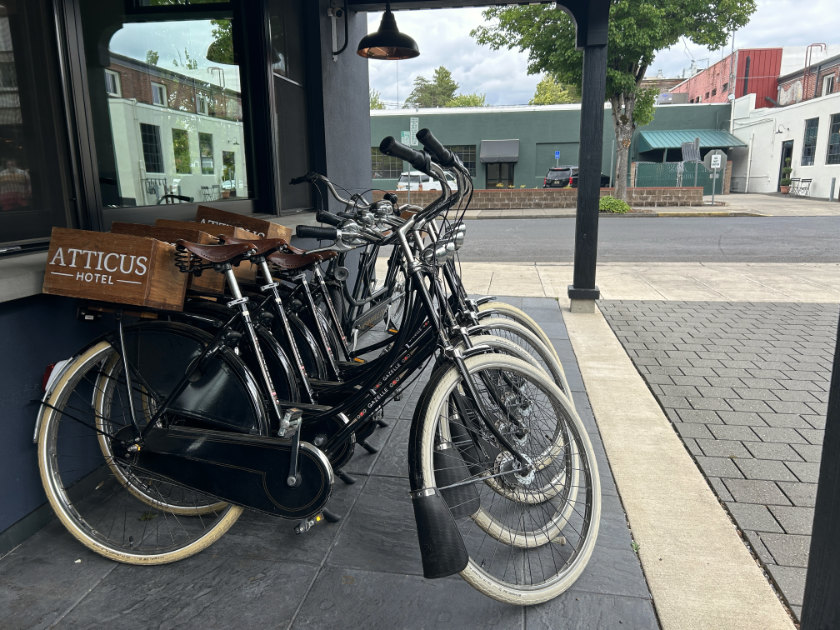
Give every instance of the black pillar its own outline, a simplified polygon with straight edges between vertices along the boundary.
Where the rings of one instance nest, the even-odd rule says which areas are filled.
[[[577,24],[577,47],[583,50],[583,64],[578,187],[573,284],[568,287],[568,296],[573,302],[578,301],[593,301],[599,298],[600,293],[595,283],[597,252],[597,237],[603,143],[604,109],[606,81],[608,28],[610,0],[567,0],[563,3],[573,16]]]
[[[599,289],[595,286],[600,188],[600,178],[602,162],[604,103],[605,96],[607,48],[606,44],[584,46],[579,160],[579,169],[573,284],[568,287],[568,298],[573,299],[596,300],[599,296]]]
[[[839,325],[830,389],[812,534],[801,623],[802,630],[833,629],[840,628],[840,539],[840,455],[840,367],[840,329]]]

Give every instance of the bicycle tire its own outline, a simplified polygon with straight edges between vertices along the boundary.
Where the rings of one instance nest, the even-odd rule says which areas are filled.
[[[49,503],[70,534],[89,549],[107,558],[128,564],[149,565],[164,564],[183,559],[201,551],[219,539],[236,521],[243,511],[241,507],[228,504],[165,479],[136,470],[125,471],[131,466],[125,461],[107,461],[109,451],[102,448],[102,439],[112,439],[117,426],[128,426],[130,413],[126,403],[128,397],[124,382],[116,384],[108,394],[96,394],[103,382],[103,367],[113,360],[117,349],[107,341],[102,341],[86,349],[61,376],[42,406],[38,439],[38,460],[41,478]],[[111,432],[107,437],[102,435],[104,413]],[[182,510],[191,502],[195,509],[193,514]],[[142,374],[132,375],[135,383],[143,382]],[[147,499],[154,492],[159,499],[156,504]],[[115,467],[125,474],[114,474]],[[261,406],[259,400],[252,400],[253,404]],[[135,399],[138,391],[132,386]]]
[[[552,347],[547,345],[532,331],[527,327],[513,319],[498,317],[486,317],[479,320],[478,326],[482,334],[489,334],[508,339],[524,348],[532,357],[532,361],[550,375],[553,380],[569,400],[570,404],[574,407],[573,397],[565,373],[564,369]]]
[[[538,336],[541,340],[552,352],[560,364],[559,356],[556,351],[548,336],[539,324],[530,316],[524,311],[514,306],[504,302],[496,301],[482,303],[478,307],[478,316],[480,320],[486,317],[502,317],[511,319],[521,324]]]
[[[466,358],[465,366],[474,379],[504,374],[521,379],[531,400],[545,400],[555,418],[547,417],[548,423],[563,423],[569,439],[568,451],[576,453],[579,469],[576,498],[569,502],[561,495],[535,505],[499,495],[487,482],[490,475],[520,485],[530,483],[526,477],[514,477],[517,473],[497,469],[496,464],[506,453],[486,435],[473,437],[472,444],[488,449],[494,446],[500,454],[491,458],[492,449],[482,461],[471,460],[470,476],[459,483],[474,488],[481,506],[472,514],[459,517],[456,522],[469,554],[469,562],[460,575],[477,590],[498,601],[523,605],[537,604],[550,600],[569,588],[583,571],[593,552],[600,520],[600,485],[593,450],[585,430],[559,389],[540,370],[514,357],[492,353]],[[444,466],[456,464],[452,460],[441,464],[439,446],[444,445],[458,419],[450,415],[450,400],[463,386],[463,377],[456,366],[436,372],[429,386],[433,390],[422,395],[412,431],[412,467],[419,472],[422,488],[435,488],[442,493],[448,489],[438,484],[438,479],[446,477]],[[541,441],[537,430],[531,433],[536,444]],[[564,408],[566,417],[557,417]]]

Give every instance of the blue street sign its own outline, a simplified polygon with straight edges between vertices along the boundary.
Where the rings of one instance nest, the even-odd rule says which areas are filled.
[[[560,152],[561,151],[557,150],[554,152],[554,156],[556,160],[558,160],[560,156]]]

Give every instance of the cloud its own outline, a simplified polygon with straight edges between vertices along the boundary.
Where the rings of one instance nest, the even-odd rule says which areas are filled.
[[[400,62],[369,61],[370,84],[389,106],[401,105],[411,91],[414,78],[420,75],[430,78],[435,68],[442,65],[451,71],[461,93],[486,93],[488,105],[526,104],[533,95],[540,76],[527,75],[527,54],[514,50],[494,51],[485,46],[479,46],[469,34],[470,30],[484,23],[480,8],[394,12],[400,30],[412,36],[418,43],[422,55],[414,59]],[[749,24],[735,34],[736,48],[804,46],[817,42],[833,43],[837,41],[837,20],[826,17],[836,15],[838,0],[757,0],[758,7]],[[685,40],[657,55],[648,74],[661,70],[665,76],[676,77],[689,68],[693,58],[701,68],[713,64],[730,52],[729,43],[723,50],[713,51]],[[368,13],[369,32],[378,29],[381,12]]]

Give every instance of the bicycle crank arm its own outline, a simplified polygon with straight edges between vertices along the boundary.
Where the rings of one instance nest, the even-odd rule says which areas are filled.
[[[320,512],[329,499],[334,479],[332,467],[323,452],[307,442],[300,442],[297,465],[299,483],[292,487],[287,483],[294,450],[289,440],[184,427],[152,428],[138,450],[114,452],[117,459],[152,474],[232,503],[273,515],[291,519],[306,519]]]

